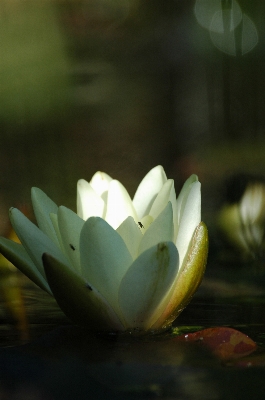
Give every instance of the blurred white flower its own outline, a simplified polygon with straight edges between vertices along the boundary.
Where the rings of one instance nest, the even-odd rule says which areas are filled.
[[[11,222],[22,244],[15,243],[5,238],[0,238],[0,252],[39,286],[54,296],[62,310],[75,322],[94,330],[142,332],[164,329],[169,326],[190,300],[202,279],[206,262],[208,246],[207,229],[201,221],[201,202],[200,183],[194,174],[186,181],[177,199],[176,198],[173,180],[167,178],[163,168],[158,165],[148,173],[139,185],[133,200],[121,183],[102,172],[97,172],[89,183],[82,179],[77,184],[77,214],[63,206],[59,207],[39,189],[32,188],[32,198],[33,208],[39,228],[27,219],[19,210],[12,208],[10,212]]]
[[[254,182],[248,184],[239,202],[227,205],[221,210],[219,217],[219,226],[231,243],[246,254],[252,255],[254,257],[259,253],[264,245],[265,231],[265,185],[260,182]]]

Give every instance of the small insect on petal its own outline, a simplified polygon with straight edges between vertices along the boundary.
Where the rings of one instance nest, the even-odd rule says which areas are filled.
[[[77,249],[71,244],[69,244],[70,247],[73,251]]]
[[[139,228],[144,228],[143,224],[140,222],[138,222],[138,225],[141,227]]]

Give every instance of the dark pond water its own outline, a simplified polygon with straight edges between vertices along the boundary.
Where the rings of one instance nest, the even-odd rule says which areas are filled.
[[[200,330],[205,328],[225,326],[232,327],[250,336],[259,346],[256,366],[249,368],[243,368],[225,365],[206,350],[190,344],[172,342],[173,332],[143,340],[132,340],[115,336],[105,337],[92,335],[83,329],[72,325],[59,309],[53,299],[32,284],[22,275],[15,273],[2,276],[0,318],[0,399],[7,399],[98,399],[223,399],[242,399],[257,396],[265,390],[264,376],[265,318],[265,296],[258,282],[239,279],[236,284],[232,279],[225,281],[217,274],[206,277],[199,291],[191,303],[175,322],[175,332],[185,333]]]

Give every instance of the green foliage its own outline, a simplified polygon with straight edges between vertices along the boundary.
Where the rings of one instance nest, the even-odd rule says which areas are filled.
[[[53,3],[45,2],[17,2],[10,4],[6,3],[0,14],[0,35],[1,39],[0,56],[0,122],[6,122],[15,121],[19,122],[40,121],[63,109],[67,103],[67,95],[68,83],[67,74],[68,66],[67,59],[64,49],[64,41],[60,30]]]

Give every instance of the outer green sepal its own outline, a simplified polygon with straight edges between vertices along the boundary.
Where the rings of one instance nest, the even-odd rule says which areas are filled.
[[[175,283],[174,290],[169,303],[159,319],[152,327],[154,329],[161,327],[163,328],[170,325],[184,309],[191,300],[192,297],[201,283],[205,270],[208,253],[208,231],[206,226],[202,221],[196,229],[193,235],[184,263]]]
[[[57,214],[58,207],[40,188],[33,187],[31,190],[31,198],[35,216],[39,227],[51,240],[59,246],[59,242],[50,217],[50,213]]]
[[[38,270],[45,280],[45,276],[42,261],[42,254],[46,252],[61,260],[62,263],[69,264],[67,258],[54,242],[33,223],[21,212],[15,208],[11,208],[9,214],[10,212],[10,220],[13,227],[17,235],[28,254]]]
[[[0,252],[14,265],[30,279],[41,288],[50,294],[52,294],[48,284],[32,261],[28,254],[22,245],[0,236]]]
[[[98,290],[91,285],[82,277],[78,275],[65,265],[47,253],[44,253],[42,259],[47,279],[57,303],[66,315],[74,322],[80,325],[88,327],[90,329],[97,331],[123,331],[124,327],[116,314]]]

